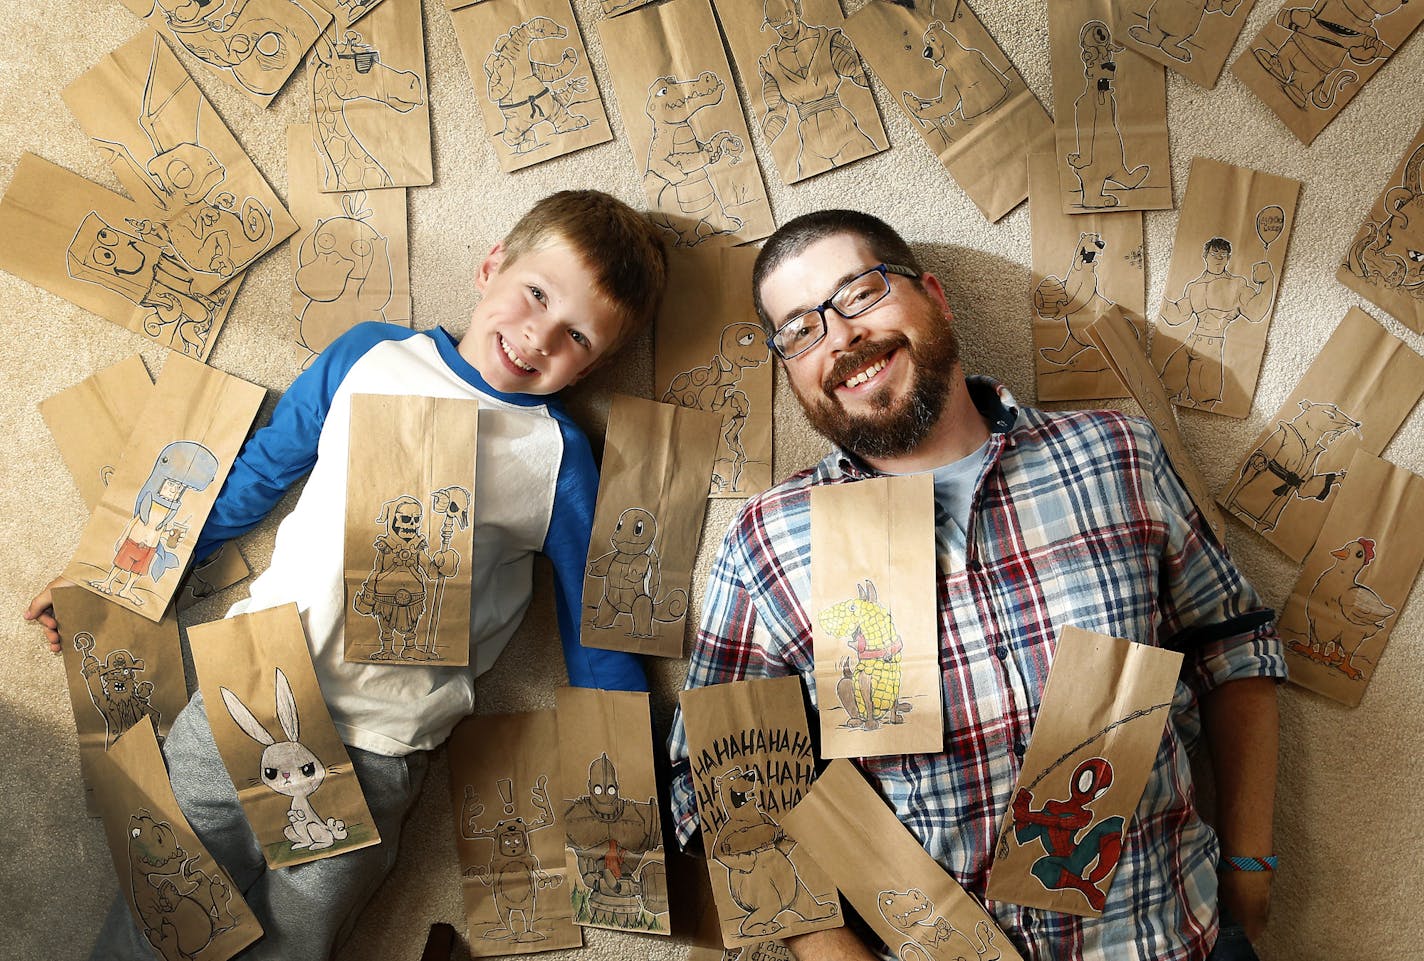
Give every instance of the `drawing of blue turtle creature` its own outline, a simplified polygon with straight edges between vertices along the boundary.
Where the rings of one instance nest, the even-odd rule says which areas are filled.
[[[184,495],[189,490],[203,491],[213,483],[218,469],[218,460],[210,450],[197,441],[179,440],[168,444],[160,451],[150,475],[137,494],[132,517],[117,540],[112,567],[105,578],[88,582],[97,591],[124,599],[136,607],[144,605],[144,600],[135,590],[135,581],[144,574],[157,583],[168,570],[181,566],[173,551],[187,531],[185,523],[176,518]]]

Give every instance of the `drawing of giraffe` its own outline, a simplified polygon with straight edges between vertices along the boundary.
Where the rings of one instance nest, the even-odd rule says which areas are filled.
[[[378,50],[365,42],[358,31],[348,29],[339,41],[327,33],[317,45],[312,73],[313,115],[319,152],[323,160],[325,189],[354,190],[394,186],[390,174],[378,159],[361,143],[348,122],[346,108],[348,103],[365,100],[381,104],[400,113],[406,113],[424,103],[423,83],[416,73],[391,67],[381,62]]]

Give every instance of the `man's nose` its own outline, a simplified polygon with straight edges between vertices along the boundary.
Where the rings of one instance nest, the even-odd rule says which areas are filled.
[[[854,346],[867,336],[862,322],[863,314],[847,319],[832,309],[825,310],[826,338],[829,349],[834,352],[839,352]]]

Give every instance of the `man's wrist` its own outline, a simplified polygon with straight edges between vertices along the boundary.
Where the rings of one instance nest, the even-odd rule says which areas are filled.
[[[1276,871],[1278,864],[1278,857],[1274,855],[1259,857],[1232,855],[1223,855],[1218,866],[1218,872],[1240,872],[1270,874]]]

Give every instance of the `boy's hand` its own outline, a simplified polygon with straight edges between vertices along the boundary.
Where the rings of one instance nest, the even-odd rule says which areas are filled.
[[[51,652],[57,654],[61,652],[62,646],[58,623],[54,613],[52,598],[54,588],[75,586],[74,582],[60,576],[51,582],[31,600],[23,615],[26,621],[37,621],[45,631]]]

